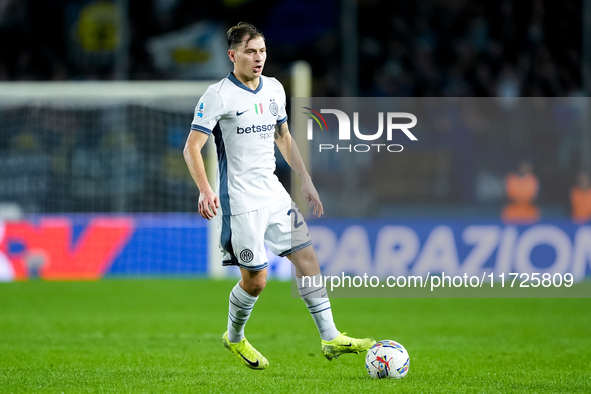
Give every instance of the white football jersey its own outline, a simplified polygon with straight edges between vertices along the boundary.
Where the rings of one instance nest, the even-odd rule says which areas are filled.
[[[217,148],[218,163],[217,180],[217,193],[220,200],[223,215],[236,215],[269,206],[288,195],[285,189],[274,173],[276,166],[274,150],[274,138],[275,126],[287,121],[285,92],[281,83],[274,78],[261,76],[258,88],[254,91],[246,86],[231,73],[226,78],[208,88],[197,104],[191,130],[214,135]]]

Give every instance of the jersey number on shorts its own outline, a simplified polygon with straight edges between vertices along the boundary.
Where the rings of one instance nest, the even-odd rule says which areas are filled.
[[[298,223],[298,210],[291,208],[287,213],[288,217],[293,211],[294,215],[294,228],[296,228],[296,229],[301,226],[304,222],[303,221],[299,221]]]

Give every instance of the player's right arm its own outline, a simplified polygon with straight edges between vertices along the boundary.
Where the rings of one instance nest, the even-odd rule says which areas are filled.
[[[201,152],[203,147],[209,136],[201,132],[193,130],[189,135],[183,153],[186,162],[192,177],[196,184],[200,192],[198,206],[198,210],[201,216],[208,220],[217,215],[217,209],[220,205],[219,199],[211,187],[208,180],[203,159]]]
[[[191,131],[187,140],[183,153],[186,162],[192,177],[200,191],[198,209],[201,216],[208,220],[217,215],[217,210],[220,206],[220,200],[211,187],[208,180],[202,155],[202,149],[212,131],[219,121],[223,113],[223,103],[221,97],[215,90],[210,87],[201,98],[195,109],[195,113],[191,126]]]

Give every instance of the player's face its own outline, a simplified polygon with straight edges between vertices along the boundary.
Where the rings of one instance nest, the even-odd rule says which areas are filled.
[[[258,78],[262,73],[262,72],[266,58],[266,48],[264,39],[262,37],[258,37],[240,45],[237,49],[228,51],[230,58],[234,63],[234,74],[240,79],[246,81],[250,81]]]

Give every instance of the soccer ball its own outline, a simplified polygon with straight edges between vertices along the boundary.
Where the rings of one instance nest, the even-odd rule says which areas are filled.
[[[406,376],[409,370],[410,363],[409,354],[403,346],[395,341],[391,340],[383,340],[378,342],[369,349],[366,356],[365,361],[367,371],[372,378],[381,379],[385,378],[400,379]]]

